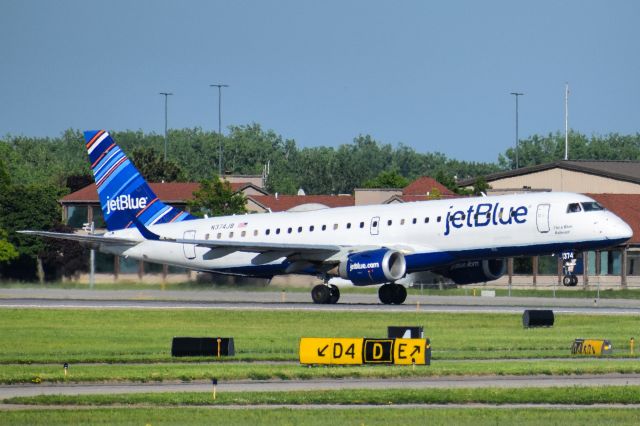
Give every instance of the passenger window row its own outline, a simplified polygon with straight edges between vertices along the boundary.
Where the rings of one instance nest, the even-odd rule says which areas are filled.
[[[302,233],[305,229],[301,226],[296,227],[278,228],[273,229],[273,234],[278,235],[282,233],[293,234],[295,229],[296,233]],[[263,231],[266,236],[272,235],[272,230],[270,227]],[[364,229],[365,227],[365,221],[360,221],[357,228]],[[348,221],[345,225],[345,229],[352,229],[352,223]],[[339,230],[339,224],[335,222],[332,226],[332,230]],[[308,226],[308,232],[315,232],[315,226],[313,225]],[[247,231],[245,230],[240,231],[240,237],[247,237]],[[237,234],[233,231],[229,231],[228,238],[233,238]],[[216,233],[216,239],[223,239],[223,233],[221,232]],[[371,224],[371,228],[377,228],[379,224],[374,220]],[[253,229],[253,236],[259,236],[260,232],[258,229]],[[412,218],[411,223],[415,225],[419,222],[417,218]],[[425,217],[423,222],[426,224],[430,223],[430,217]],[[406,221],[405,219],[399,219],[399,225],[405,225]],[[320,229],[323,231],[327,231],[327,225],[323,224]],[[392,226],[394,221],[390,219],[387,222],[387,226]],[[210,238],[210,235],[208,232],[205,236],[206,241]],[[441,222],[441,216],[437,216],[437,222]]]

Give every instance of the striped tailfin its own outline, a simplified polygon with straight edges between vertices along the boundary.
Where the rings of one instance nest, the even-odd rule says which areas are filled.
[[[192,215],[161,202],[135,167],[107,132],[103,130],[97,131],[86,131],[84,135],[104,218],[109,231],[135,227],[134,218],[146,226],[157,224],[196,219]]]

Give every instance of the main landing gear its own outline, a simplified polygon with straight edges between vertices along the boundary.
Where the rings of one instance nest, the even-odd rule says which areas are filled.
[[[406,288],[402,285],[390,283],[381,286],[378,292],[380,301],[384,304],[402,304],[406,300],[407,294]],[[314,303],[319,304],[333,304],[337,303],[340,297],[340,292],[337,286],[330,284],[319,284],[312,288],[311,295]]]
[[[563,278],[563,285],[572,287],[577,285],[578,281],[578,277],[575,275],[571,274],[569,275],[565,275]]]
[[[314,303],[319,304],[333,304],[337,303],[340,297],[340,292],[337,286],[332,284],[320,284],[313,287],[311,292],[312,298]]]
[[[381,286],[378,292],[380,301],[384,304],[402,304],[406,300],[407,294],[406,288],[402,285],[390,283]]]

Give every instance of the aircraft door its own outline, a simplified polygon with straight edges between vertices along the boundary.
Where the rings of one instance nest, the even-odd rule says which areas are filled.
[[[193,259],[197,256],[195,251],[196,245],[194,244],[183,244],[183,248],[184,254],[187,259]],[[186,240],[187,239],[195,239],[196,230],[189,230],[184,232],[183,238]]]
[[[537,208],[537,214],[536,218],[537,228],[540,233],[546,233],[550,231],[549,218],[550,204],[540,204]]]
[[[374,217],[371,219],[370,230],[370,234],[373,235],[378,235],[379,231],[380,218],[378,217]]]

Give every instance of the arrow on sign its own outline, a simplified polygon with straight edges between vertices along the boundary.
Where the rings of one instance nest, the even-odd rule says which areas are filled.
[[[317,351],[318,356],[323,357],[325,356],[325,352],[327,349],[329,345],[326,345],[323,349],[318,348]]]
[[[411,353],[410,355],[412,358],[415,354],[420,352],[420,346],[416,345]]]

